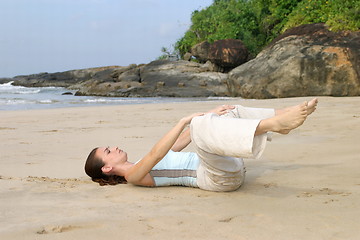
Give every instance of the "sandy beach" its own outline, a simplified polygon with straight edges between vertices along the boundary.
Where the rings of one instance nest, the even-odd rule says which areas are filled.
[[[91,149],[97,146],[118,146],[128,152],[129,159],[134,162],[143,156],[161,136],[183,116],[195,112],[205,111],[220,104],[240,104],[253,107],[272,107],[279,108],[297,104],[312,97],[263,100],[231,100],[227,101],[131,105],[0,112],[0,239],[24,240],[31,239],[167,239],[216,239],[277,240],[302,239],[311,240],[360,239],[360,150],[359,146],[360,120],[360,97],[338,98],[320,97],[317,111],[307,119],[304,125],[287,135],[274,134],[262,157],[257,160],[245,159],[247,170],[245,184],[235,192],[219,193],[209,192],[194,188],[176,187],[148,188],[134,186],[130,184],[102,187],[91,181],[84,173],[84,161]],[[194,147],[190,146],[185,151],[192,151]]]

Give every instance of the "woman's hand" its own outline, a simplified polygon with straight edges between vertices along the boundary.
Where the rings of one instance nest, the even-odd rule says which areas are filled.
[[[229,110],[231,110],[235,108],[235,106],[229,105],[221,105],[209,111],[208,113],[214,113],[218,115],[222,115],[226,114]],[[191,120],[195,117],[200,116],[202,116],[206,113],[195,113],[180,119],[186,124],[190,124]]]
[[[229,105],[223,105],[219,106],[209,111],[209,113],[214,113],[218,115],[222,115],[227,113],[229,109],[230,110],[231,110],[235,108],[235,106]]]
[[[194,117],[201,116],[202,116],[206,113],[194,113],[181,119],[181,121],[182,121],[187,125],[188,123],[189,125],[191,121]]]

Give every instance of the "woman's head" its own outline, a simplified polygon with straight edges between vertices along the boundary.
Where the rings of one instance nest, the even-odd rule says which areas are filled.
[[[101,186],[106,185],[115,185],[121,183],[125,183],[127,182],[123,176],[110,175],[104,174],[103,170],[102,170],[105,165],[105,163],[98,153],[99,148],[94,148],[89,154],[85,164],[85,171],[88,176],[92,178],[93,181],[99,183]]]

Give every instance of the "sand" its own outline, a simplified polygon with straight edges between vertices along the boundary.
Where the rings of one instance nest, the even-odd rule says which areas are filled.
[[[320,97],[317,111],[307,119],[304,125],[287,135],[274,134],[262,157],[258,160],[246,159],[247,173],[244,185],[236,192],[220,193],[209,192],[194,188],[178,187],[148,188],[126,185],[102,187],[90,181],[83,171],[84,160],[91,149],[97,146],[118,146],[127,151],[131,161],[136,161],[149,150],[154,143],[182,117],[193,112],[204,111],[220,104],[241,104],[254,107],[283,107],[299,103],[310,98],[297,98],[262,100],[246,100],[236,99],[227,101],[94,107],[44,110],[14,111],[0,111],[0,239],[151,239],[277,239],[315,239],[360,239],[360,143],[360,97],[342,98]],[[190,146],[185,151],[192,151],[194,147]]]

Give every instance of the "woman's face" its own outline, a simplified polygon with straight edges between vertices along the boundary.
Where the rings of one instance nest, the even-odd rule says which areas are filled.
[[[100,157],[105,164],[105,165],[109,165],[113,167],[114,167],[127,161],[127,153],[123,151],[117,147],[101,147],[96,150],[96,156]]]

